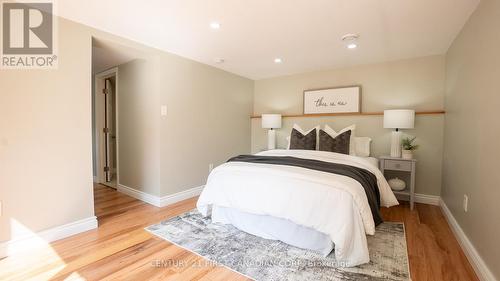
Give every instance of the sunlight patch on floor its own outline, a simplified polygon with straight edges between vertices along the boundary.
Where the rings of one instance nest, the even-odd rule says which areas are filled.
[[[73,273],[63,280],[68,281],[78,281],[82,280],[80,281],[87,280],[84,277],[80,276],[77,272],[73,272]]]
[[[50,265],[50,268],[44,268],[40,275],[38,275],[32,280],[49,280],[66,267],[65,261],[57,254],[48,241],[43,238],[15,219],[10,219],[11,239],[7,244],[6,251],[8,257],[0,261],[0,280],[30,280],[22,276],[29,273],[24,269],[29,268],[35,272],[39,268]],[[34,263],[37,266],[33,267]],[[17,274],[11,274],[15,272]]]

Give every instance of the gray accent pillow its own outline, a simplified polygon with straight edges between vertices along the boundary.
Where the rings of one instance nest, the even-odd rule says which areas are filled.
[[[317,134],[316,129],[311,130],[310,132],[305,135],[304,135],[300,132],[294,128],[293,127],[290,137],[290,147],[289,149],[312,150],[316,150],[316,140]]]
[[[337,152],[335,153],[349,154],[351,130],[346,131],[338,135],[334,138],[324,131],[320,129],[319,136],[319,150],[322,151]]]

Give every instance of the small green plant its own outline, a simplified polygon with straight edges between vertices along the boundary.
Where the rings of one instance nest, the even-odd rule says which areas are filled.
[[[416,137],[411,138],[409,137],[404,137],[402,141],[402,146],[404,150],[414,150],[418,149],[419,145],[415,144],[414,143],[415,139],[416,141]]]

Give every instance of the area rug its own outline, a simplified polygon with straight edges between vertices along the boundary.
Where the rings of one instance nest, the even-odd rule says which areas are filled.
[[[314,252],[294,247],[279,241],[264,239],[241,231],[230,225],[212,224],[209,218],[204,218],[198,211],[194,210],[154,225],[150,226],[145,229],[159,237],[208,259],[214,265],[222,265],[255,280],[261,281],[274,280],[410,280],[409,274],[407,250],[404,227],[403,223],[383,223],[377,226],[375,236],[367,236],[371,262],[363,265],[349,268],[337,263],[333,251],[329,256],[324,257]]]

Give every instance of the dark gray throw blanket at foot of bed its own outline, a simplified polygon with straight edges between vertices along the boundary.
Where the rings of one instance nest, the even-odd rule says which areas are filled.
[[[227,162],[244,162],[262,164],[266,164],[292,166],[313,170],[347,176],[359,182],[363,187],[367,197],[375,224],[378,225],[383,222],[380,212],[380,196],[376,176],[370,172],[364,169],[348,165],[327,162],[318,160],[298,158],[287,156],[269,156],[247,155],[239,155],[228,160]]]

